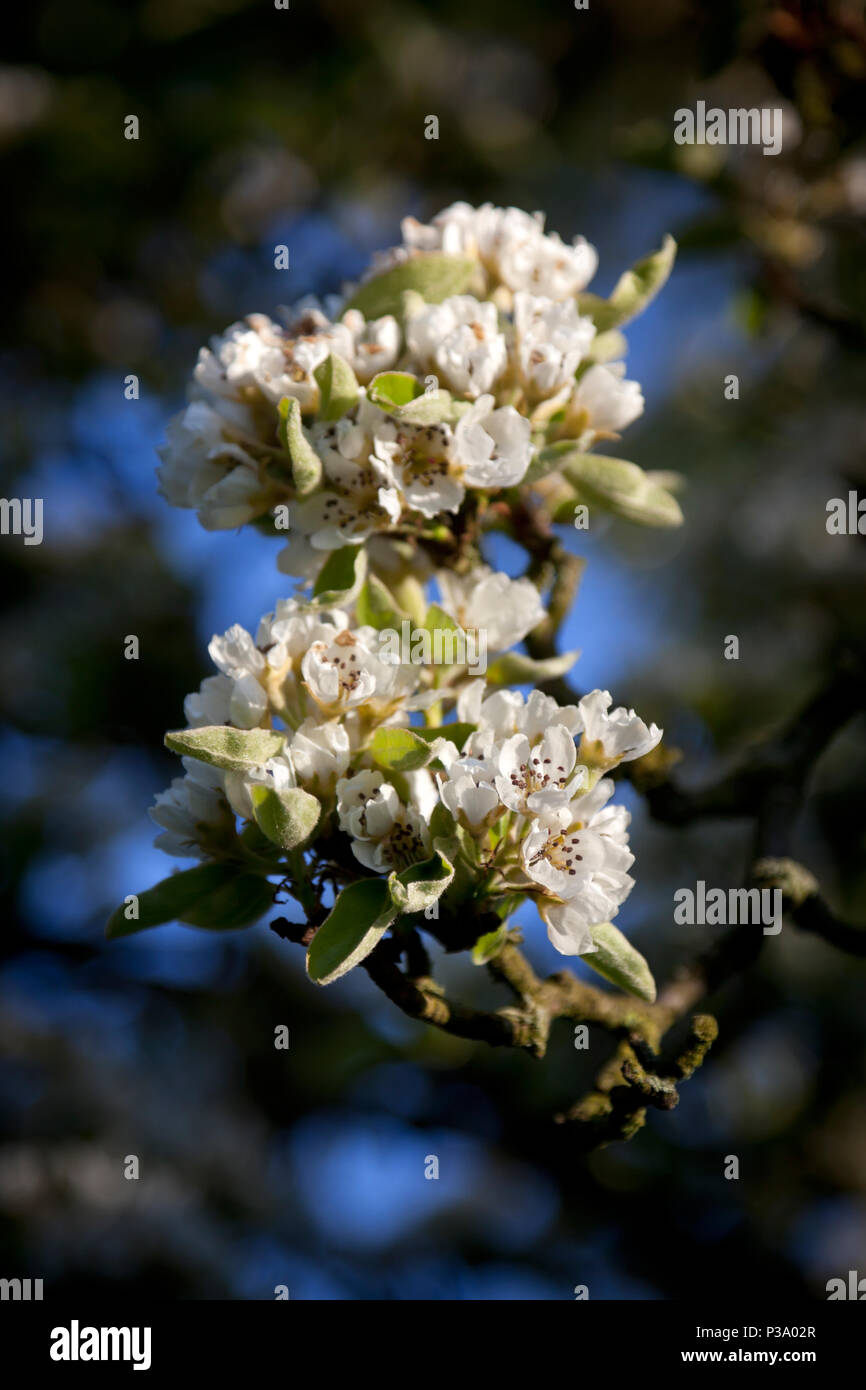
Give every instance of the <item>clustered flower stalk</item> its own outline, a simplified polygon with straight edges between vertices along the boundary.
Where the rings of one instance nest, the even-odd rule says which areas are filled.
[[[309,976],[325,985],[368,958],[386,934],[397,943],[424,930],[487,961],[507,946],[507,919],[523,904],[533,903],[552,943],[650,1002],[656,991],[646,962],[611,922],[633,886],[628,811],[613,802],[613,769],[656,748],[662,732],[601,690],[560,702],[543,688],[564,678],[577,652],[533,657],[515,648],[552,627],[544,596],[558,578],[530,563],[522,578],[495,572],[485,560],[493,532],[521,541],[528,508],[549,527],[598,508],[653,527],[682,521],[670,481],[594,448],[617,438],[644,410],[641,386],[625,377],[623,323],[644,307],[670,274],[673,242],[627,271],[607,299],[586,291],[598,263],[594,247],[545,232],[542,215],[456,203],[425,225],[406,219],[402,245],[377,256],[361,283],[325,303],[304,299],[278,322],[253,313],[201,350],[185,411],[170,425],[159,468],[160,492],[173,505],[194,509],[207,530],[252,525],[283,540],[276,565],[295,585],[251,633],[236,625],[209,643],[214,673],[185,702],[186,727],[166,735],[185,769],[151,809],[166,853],[201,861],[116,910],[108,930],[118,936],[173,919],[216,930],[253,924],[283,892],[295,898],[305,918]]]

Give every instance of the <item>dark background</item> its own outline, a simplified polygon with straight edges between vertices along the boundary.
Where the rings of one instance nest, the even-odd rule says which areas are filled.
[[[664,724],[691,781],[787,716],[864,637],[862,539],[826,534],[825,503],[863,482],[866,155],[861,124],[866,56],[862,6],[596,0],[582,13],[565,0],[376,3],[159,0],[121,5],[55,2],[33,8],[0,73],[0,140],[5,158],[2,495],[45,498],[44,545],[3,536],[0,698],[2,1111],[7,1140],[0,1154],[0,1276],[44,1278],[47,1297],[75,1293],[268,1299],[284,1283],[294,1298],[569,1299],[579,1283],[595,1298],[823,1298],[826,1279],[866,1270],[866,1023],[863,966],[790,926],[769,942],[758,967],[713,998],[721,1039],[671,1115],[654,1116],[635,1141],[580,1158],[572,1131],[551,1119],[584,1089],[611,1044],[603,1033],[582,1053],[560,1023],[546,1061],[454,1040],[404,1020],[360,972],[324,992],[306,984],[301,953],[260,926],[224,937],[173,926],[108,946],[102,924],[112,905],[161,878],[173,863],[154,849],[145,807],[178,769],[161,742],[209,666],[206,640],[235,620],[251,625],[285,591],[271,542],[253,533],[209,535],[155,496],[154,449],[182,397],[199,344],[244,313],[334,289],[398,236],[401,215],[428,216],[455,198],[546,209],[550,229],[587,235],[601,251],[597,293],[671,230],[682,246],[672,282],[630,333],[629,374],[642,381],[649,408],[617,451],[646,467],[686,474],[684,529],[652,533],[609,522],[569,540],[590,562],[563,640],[584,650],[574,676]],[[638,885],[619,917],[661,980],[712,931],[672,923],[676,887],[741,882],[749,828],[737,821],[670,830],[654,825],[629,787]],[[863,719],[835,739],[817,767],[794,846],[840,915],[865,922]],[[673,145],[673,111],[702,97],[719,105],[784,105],[784,153]],[[454,994],[503,1002],[481,970],[449,960],[443,970]],[[528,924],[527,949],[538,969],[558,968],[539,924]],[[291,271],[273,270],[273,246],[290,246]],[[124,400],[123,377],[140,375],[141,400]],[[123,660],[124,637],[139,635],[140,661]],[[728,634],[740,636],[740,661],[722,659]],[[125,115],[140,117],[140,140],[123,139]],[[273,1049],[276,1025],[290,1027],[290,1051]],[[128,1154],[140,1157],[140,1181],[122,1178]],[[440,140],[423,139],[426,115],[439,115]],[[514,571],[521,557],[502,547],[491,558]],[[724,1180],[726,1155],[740,1157],[740,1180]],[[728,373],[740,376],[740,400],[722,395]],[[425,1157],[439,1156],[439,1182],[424,1180]]]

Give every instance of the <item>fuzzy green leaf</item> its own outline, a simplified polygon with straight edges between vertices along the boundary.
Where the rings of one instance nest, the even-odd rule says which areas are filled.
[[[275,788],[258,785],[249,788],[256,822],[270,841],[287,851],[296,848],[307,840],[316,828],[322,808],[316,797],[301,788],[288,788],[278,792]]]
[[[369,745],[369,752],[376,763],[384,771],[408,772],[424,766],[430,759],[430,748],[416,731],[404,728],[381,727],[374,733]]]
[[[651,1003],[656,999],[656,985],[646,960],[617,928],[611,922],[597,924],[590,929],[597,950],[582,956],[583,961],[604,978],[623,990]]]
[[[307,954],[307,971],[310,979],[321,985],[332,983],[357,965],[372,951],[400,910],[392,900],[387,880],[380,878],[366,878],[349,885],[342,890],[332,910],[313,938]]]
[[[345,308],[359,309],[368,320],[388,315],[399,315],[403,307],[403,294],[407,291],[414,291],[427,303],[438,303],[451,296],[464,292],[478,271],[478,264],[473,258],[449,255],[441,252],[418,253],[409,259],[361,285]]]
[[[300,405],[294,397],[283,397],[279,404],[280,425],[279,430],[280,439],[290,456],[294,486],[299,497],[305,497],[315,491],[322,479],[322,463],[306,436],[302,427]]]
[[[547,658],[535,659],[518,652],[509,652],[499,657],[492,663],[487,672],[487,680],[490,685],[497,686],[532,683],[553,679],[563,675],[569,671],[581,653],[578,649]]]
[[[676,498],[633,463],[603,455],[562,452],[558,457],[556,466],[577,490],[581,501],[597,505],[630,521],[649,526],[668,527],[682,525],[683,515]]]
[[[454,403],[449,392],[442,388],[430,391],[424,391],[413,399],[393,411],[395,418],[408,423],[424,426],[450,420],[453,414]]]
[[[377,576],[369,574],[359,593],[356,608],[357,617],[359,624],[372,626],[378,630],[385,629],[398,629],[404,615],[399,608],[389,590]]]
[[[604,299],[590,293],[578,294],[579,311],[593,318],[599,333],[605,333],[627,322],[642,312],[665,284],[673,268],[677,247],[674,238],[667,234],[660,249],[635,263],[633,267],[622,275],[609,298]]]
[[[434,903],[449,886],[454,876],[454,867],[438,849],[429,860],[413,865],[406,869],[390,875],[388,882],[392,900],[402,915],[420,912]]]
[[[259,876],[241,872],[236,867],[221,863],[207,863],[174,874],[137,896],[137,918],[126,918],[131,905],[121,904],[109,918],[105,934],[111,939],[117,939],[175,920],[215,930],[227,930],[249,925],[263,914],[273,901],[274,887]]]
[[[471,955],[473,963],[477,965],[482,965],[493,959],[506,943],[508,934],[507,928],[503,925],[491,932],[486,933],[477,939],[472,949]]]
[[[320,391],[319,418],[329,422],[338,419],[344,415],[356,404],[359,393],[359,385],[351,366],[343,357],[332,351],[327,358],[315,368],[313,374],[319,386]]]
[[[356,598],[366,577],[367,569],[367,555],[362,545],[348,545],[329,553],[314,585],[313,594],[320,604],[342,606]]]
[[[368,398],[382,409],[390,412],[396,408],[405,407],[423,394],[424,390],[423,384],[412,374],[399,371],[387,371],[379,374],[373,378],[367,389]]]
[[[276,731],[261,729],[244,730],[221,725],[173,731],[165,735],[165,745],[178,754],[193,757],[203,762],[227,771],[243,773],[254,767],[261,766],[281,752],[284,745],[285,735]]]

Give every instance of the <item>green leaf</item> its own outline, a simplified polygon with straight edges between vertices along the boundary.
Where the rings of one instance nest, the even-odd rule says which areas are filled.
[[[431,814],[429,826],[431,837],[434,841],[440,838],[444,839],[454,837],[456,828],[456,823],[451,813],[441,802],[437,802]]]
[[[440,252],[417,254],[400,264],[361,285],[345,308],[358,309],[369,319],[402,313],[404,291],[413,291],[420,295],[426,303],[436,303],[466,290],[479,268],[475,258],[448,255]]]
[[[425,391],[404,405],[398,407],[392,412],[398,420],[417,425],[429,425],[452,419],[454,404],[450,393],[442,388],[431,391]]]
[[[547,658],[535,659],[518,652],[509,652],[497,658],[488,669],[486,676],[489,685],[499,686],[516,684],[535,683],[556,678],[568,672],[581,654],[578,649]]]
[[[519,909],[527,899],[525,894],[518,893],[504,895],[493,902],[493,910],[503,923]]]
[[[320,390],[319,418],[328,421],[336,420],[344,415],[356,404],[359,394],[359,385],[351,366],[343,357],[332,351],[327,358],[315,368],[313,374]]]
[[[358,624],[371,626],[377,629],[397,629],[404,615],[399,609],[391,593],[377,576],[370,574],[361,589],[357,600],[356,611]]]
[[[232,930],[250,925],[259,919],[273,904],[275,889],[265,878],[252,874],[236,873],[207,898],[198,900],[193,906],[178,918],[182,923],[210,930]]]
[[[429,607],[427,611],[424,626],[431,634],[438,630],[456,632],[461,631],[459,624],[437,604],[433,603]]]
[[[656,985],[646,960],[617,928],[610,921],[591,926],[591,933],[597,950],[582,956],[583,961],[604,978],[623,990],[651,1003],[656,999]]]
[[[245,822],[240,831],[238,837],[245,850],[251,855],[259,859],[269,859],[276,865],[281,856],[278,847],[272,842],[254,822]]]
[[[385,771],[407,772],[424,766],[430,759],[430,750],[427,744],[416,731],[404,728],[381,727],[373,734],[368,750],[379,767]]]
[[[277,792],[274,788],[263,786],[252,786],[250,792],[256,822],[268,839],[285,850],[293,850],[308,839],[315,829],[321,812],[321,806],[317,798],[301,788],[290,788]]]
[[[285,741],[284,733],[264,729],[242,730],[220,725],[174,731],[165,734],[165,745],[173,751],[185,756],[191,756],[203,762],[227,771],[243,773],[254,767],[261,766],[281,752]]]
[[[347,545],[329,554],[315,582],[313,593],[322,605],[342,605],[356,598],[365,579],[367,571],[367,555],[362,545]]]
[[[296,398],[284,397],[279,404],[280,425],[279,436],[291,459],[294,485],[299,497],[304,497],[315,491],[322,479],[322,463],[303,431],[300,406]]]
[[[412,914],[422,911],[436,902],[452,881],[454,874],[453,865],[438,849],[430,859],[389,876],[388,883],[392,900],[401,914]]]
[[[577,295],[579,311],[592,317],[600,334],[624,324],[642,312],[666,283],[674,263],[677,247],[674,238],[667,234],[660,249],[637,262],[631,269],[623,274],[607,300],[590,293]]]
[[[424,390],[423,384],[412,374],[398,370],[380,373],[372,379],[366,391],[370,400],[384,410],[390,411],[397,407],[405,406],[423,394]]]
[[[683,515],[676,498],[633,463],[604,455],[574,453],[561,453],[556,466],[575,487],[582,501],[598,505],[630,521],[646,525],[664,527],[682,525]]]
[[[574,450],[574,440],[561,440],[536,450],[532,457],[528,470],[523,480],[525,484],[533,484],[552,471],[560,469],[563,459]]]
[[[470,723],[455,722],[435,727],[417,727],[412,730],[417,736],[429,743],[440,737],[451,740],[461,751],[466,740],[476,729],[477,725]]]
[[[585,365],[588,370],[592,362],[601,363],[617,360],[622,360],[628,353],[628,344],[626,338],[617,328],[603,332],[597,333],[590,346]]]
[[[480,936],[476,941],[472,949],[471,955],[473,963],[477,965],[482,965],[493,959],[506,943],[508,935],[508,929],[503,925],[493,931]]]
[[[174,920],[219,930],[245,926],[258,919],[273,901],[273,886],[259,876],[241,872],[236,867],[221,863],[207,863],[173,874],[154,887],[138,895],[138,919],[127,919],[128,904],[124,903],[113,912],[107,924],[106,935],[111,939],[117,939]]]
[[[374,948],[398,913],[398,908],[392,899],[387,880],[380,878],[366,878],[349,885],[342,890],[332,910],[313,938],[307,953],[307,971],[310,979],[321,985],[332,983],[360,963]]]

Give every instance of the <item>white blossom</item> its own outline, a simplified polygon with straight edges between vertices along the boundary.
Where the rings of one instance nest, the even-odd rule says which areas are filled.
[[[352,850],[358,860],[368,868],[380,872],[393,868],[403,868],[427,858],[431,847],[429,830],[421,811],[411,804],[407,806],[402,803],[396,789],[377,771],[363,771],[351,778],[337,782],[337,809],[340,827],[352,837]],[[416,775],[414,786],[419,786]]]
[[[332,348],[348,362],[359,382],[366,385],[377,373],[391,369],[398,359],[401,343],[400,326],[391,314],[368,322],[358,310],[348,310],[339,322],[325,329],[325,336]]]
[[[331,639],[313,641],[301,661],[301,673],[307,688],[318,705],[329,711],[337,712],[359,707],[375,699],[387,702],[399,697],[409,688],[413,678],[410,668],[382,661],[377,653],[378,633],[372,628],[361,628],[354,631],[344,630]]]
[[[200,520],[210,529],[229,529],[251,519],[267,505],[267,491],[260,477],[257,463],[238,440],[247,437],[254,427],[246,406],[223,402],[219,411],[203,400],[195,400],[167,426],[165,442],[158,451],[161,461],[157,471],[160,493],[171,505],[199,509]]]
[[[550,397],[573,384],[576,370],[590,349],[596,331],[592,319],[579,315],[574,301],[560,302],[522,292],[514,296],[514,353],[517,369],[525,385],[537,396],[544,398]]]
[[[229,723],[230,706],[234,682],[230,677],[221,674],[204,678],[199,691],[187,696],[184,702],[184,713],[189,727],[203,727]]]
[[[643,413],[645,402],[639,383],[625,378],[625,363],[593,364],[579,379],[572,392],[566,407],[566,421],[572,426],[567,432],[577,434],[584,448],[596,436],[612,436],[623,430]]]
[[[394,477],[406,507],[430,519],[443,511],[457,511],[466,493],[458,473],[453,466],[455,439],[448,424],[414,425],[385,418],[377,427],[374,437],[374,456]]]
[[[219,770],[192,758],[183,758],[186,776],[173,779],[169,788],[156,796],[154,806],[149,809],[149,816],[164,830],[154,842],[157,847],[176,857],[206,857],[209,852],[207,845],[209,831],[217,831],[225,827],[228,810],[224,794],[223,775]]]
[[[595,250],[582,236],[575,237],[571,245],[564,244],[556,233],[545,234],[543,213],[528,214],[518,208],[499,208],[486,204],[476,209],[465,203],[456,203],[441,211],[428,226],[408,217],[402,224],[404,244],[408,252],[439,250],[452,254],[477,255],[490,277],[513,291],[526,290],[560,300],[571,298],[589,283],[597,267],[598,258]]]
[[[563,724],[554,724],[545,729],[541,741],[533,746],[525,734],[518,733],[504,741],[498,753],[495,786],[503,803],[511,809],[543,819],[553,816],[569,803],[573,795],[587,779],[586,768],[576,768],[577,752],[572,734]]]
[[[490,301],[481,302],[468,294],[449,298],[439,304],[426,306],[410,319],[407,326],[407,339],[409,350],[422,366],[435,368],[444,386],[472,399],[489,392],[508,364],[505,336],[499,329],[496,306]]]
[[[454,818],[474,830],[496,818],[502,811],[500,797],[494,782],[494,769],[490,761],[468,757],[450,757],[438,739],[433,751],[441,758],[445,752],[448,763],[447,769],[439,778],[439,792],[442,802]],[[451,743],[451,749],[456,752],[455,746]]]
[[[486,631],[488,649],[498,652],[506,650],[522,640],[546,615],[537,587],[528,579],[512,579],[504,573],[496,573],[488,566],[478,565],[467,575],[461,576],[443,569],[436,574],[443,608],[463,629]]]
[[[531,422],[510,406],[495,408],[492,395],[482,395],[459,420],[454,435],[454,450],[465,483],[484,488],[498,488],[514,486],[523,479],[532,457]]]
[[[345,723],[334,719],[322,724],[309,717],[293,734],[290,745],[291,758],[299,783],[306,787],[322,793],[332,791],[337,780],[345,774],[351,758],[351,739]]]
[[[609,692],[597,690],[580,699],[578,707],[583,724],[582,755],[598,765],[610,767],[620,762],[636,759],[655,748],[662,738],[662,731],[654,723],[649,726],[632,710],[619,707],[611,711],[612,698]]]
[[[634,884],[627,871],[635,860],[628,847],[629,814],[622,806],[606,807],[615,785],[608,779],[601,780],[593,790],[560,810],[555,820],[535,820],[522,844],[522,858],[526,874],[541,886],[546,896],[538,902],[552,943],[563,954],[581,954],[593,949],[590,926],[613,918]]]

